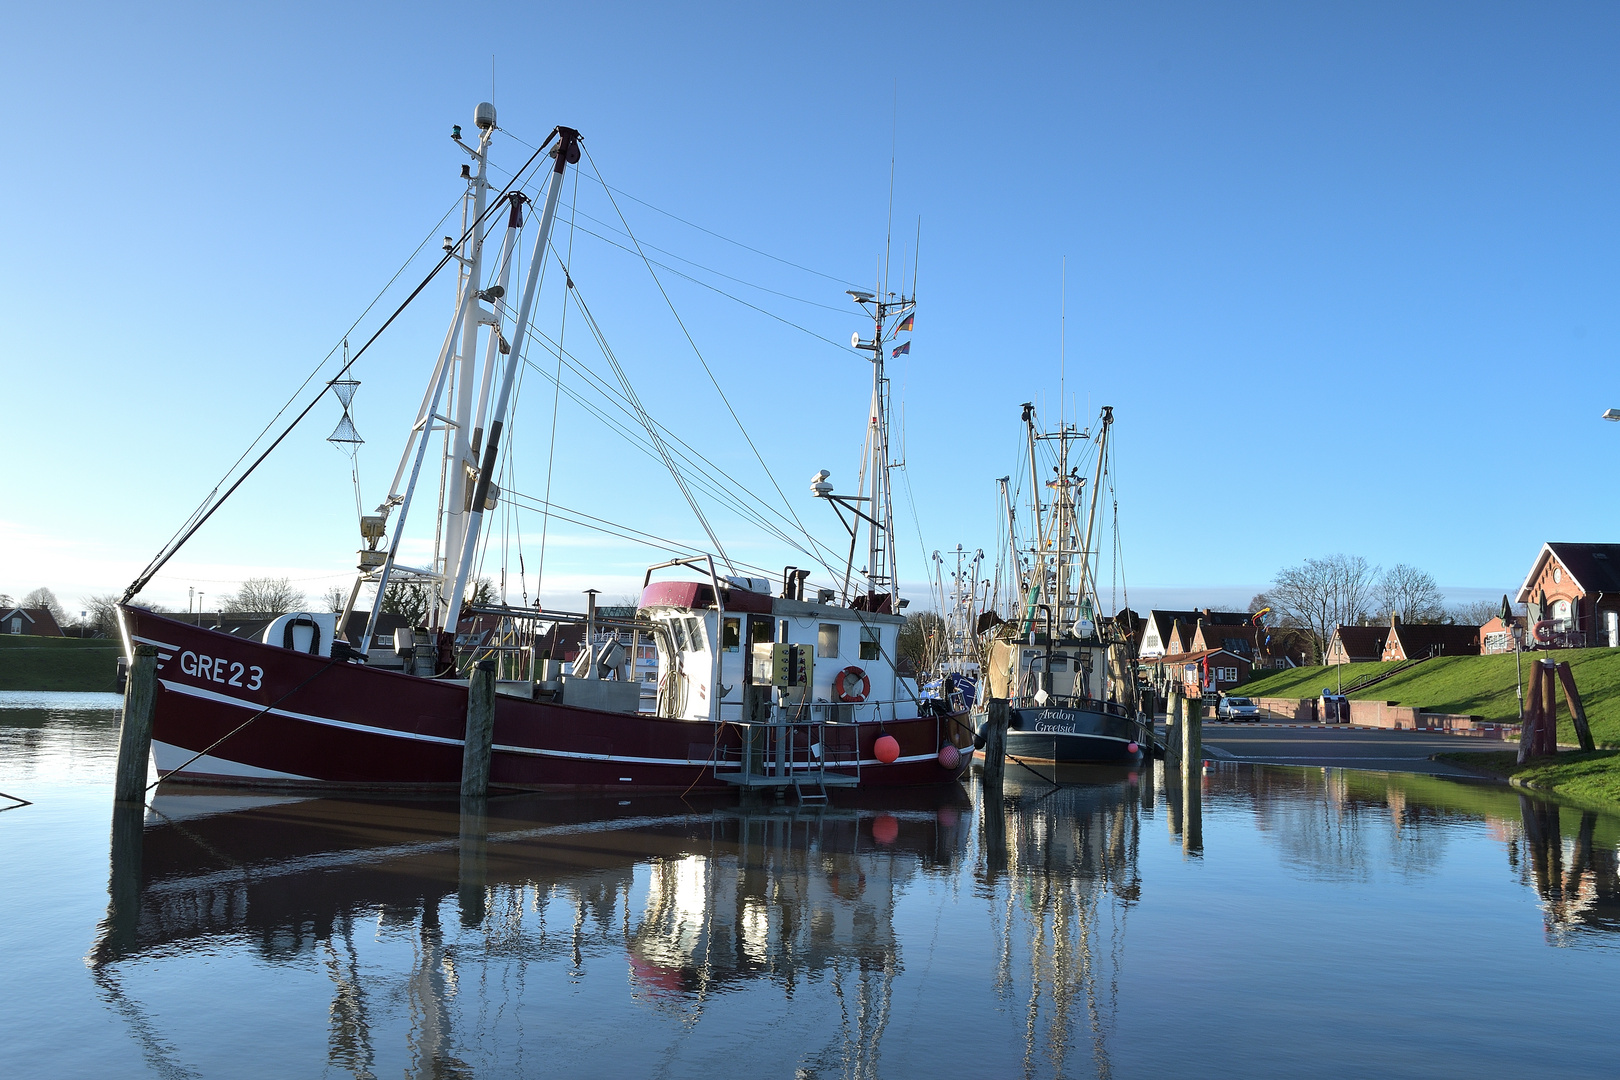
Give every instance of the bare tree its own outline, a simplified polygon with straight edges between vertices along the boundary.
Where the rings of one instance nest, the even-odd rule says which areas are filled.
[[[87,614],[82,623],[101,635],[111,637],[118,635],[117,607],[121,601],[120,594],[109,593],[81,597],[81,603]],[[141,608],[152,611],[162,611],[166,610],[162,605],[137,598],[129,602],[129,606]]]
[[[1437,621],[1444,616],[1444,596],[1431,574],[1405,563],[1392,566],[1379,580],[1375,593],[1380,615],[1396,614],[1403,622],[1419,623]]]
[[[321,601],[327,610],[334,613],[342,613],[348,599],[348,593],[341,586],[332,586],[322,594]]]
[[[1481,626],[1500,615],[1502,604],[1501,600],[1477,600],[1452,605],[1446,609],[1446,614],[1458,625]],[[1510,604],[1510,612],[1517,615],[1526,614],[1524,605]]]
[[[413,628],[425,624],[430,593],[425,585],[415,582],[395,582],[388,585],[384,592],[381,612],[403,616]]]
[[[943,642],[944,620],[937,613],[930,611],[920,611],[905,616],[905,622],[898,632],[896,646],[898,658],[909,661],[919,671],[925,671],[939,655]]]
[[[82,597],[81,602],[88,613],[86,620],[88,626],[98,633],[109,637],[118,633],[117,607],[120,598],[116,592]]]
[[[233,613],[280,614],[303,608],[306,601],[305,594],[293,588],[288,578],[274,578],[262,577],[245,580],[237,592],[226,596],[221,601],[221,611]]]
[[[1279,571],[1266,595],[1274,609],[1287,620],[1308,630],[1311,634],[1317,659],[1324,656],[1328,642],[1337,626],[1357,622],[1367,613],[1378,572],[1363,556],[1337,555],[1308,559],[1300,565]]]
[[[43,608],[49,611],[58,624],[66,624],[66,613],[54,593],[48,587],[39,587],[25,595],[19,606],[26,608]]]

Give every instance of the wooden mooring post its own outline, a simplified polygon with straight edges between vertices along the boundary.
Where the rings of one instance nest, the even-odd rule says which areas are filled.
[[[1166,728],[1164,748],[1164,760],[1167,768],[1175,766],[1179,763],[1181,756],[1181,717],[1185,710],[1185,699],[1178,686],[1172,686],[1166,701]]]
[[[1202,766],[1202,699],[1184,698],[1183,719],[1178,733],[1180,737],[1180,756],[1184,772],[1200,773]]]
[[[1201,731],[1202,727],[1202,700],[1189,697],[1186,701],[1181,729],[1181,833],[1184,854],[1201,856],[1203,850],[1201,805],[1202,757]]]
[[[140,643],[135,648],[134,662],[128,673],[120,734],[120,743],[116,766],[114,796],[115,802],[144,804],[152,735],[152,727],[156,688],[157,647]]]
[[[1570,711],[1572,723],[1580,747],[1583,752],[1591,752],[1596,749],[1582,701],[1578,693],[1570,664],[1565,661],[1557,664],[1556,671],[1565,696],[1566,703]]]
[[[1006,736],[1010,719],[1009,700],[992,698],[988,703],[985,747],[981,781],[988,796],[993,784],[995,796],[999,801],[1005,771]]]
[[[488,793],[492,747],[495,691],[495,663],[491,660],[482,660],[477,663],[470,674],[463,761],[460,792],[462,800],[482,800]]]

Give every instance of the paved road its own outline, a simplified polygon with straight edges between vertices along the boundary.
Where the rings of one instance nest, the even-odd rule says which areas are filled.
[[[1513,748],[1515,744],[1467,736],[1438,733],[1335,726],[1292,726],[1287,724],[1204,721],[1202,743],[1209,758],[1269,764],[1284,764],[1414,772],[1445,776],[1474,776],[1478,775],[1449,763],[1428,760],[1431,754],[1455,751],[1500,751]]]

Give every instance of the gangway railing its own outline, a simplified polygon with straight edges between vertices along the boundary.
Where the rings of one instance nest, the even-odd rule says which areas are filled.
[[[740,734],[739,746],[720,749],[712,769],[717,779],[746,788],[794,788],[800,799],[824,799],[827,786],[857,786],[861,770],[857,726],[811,718],[784,716],[758,721],[727,720]],[[816,788],[814,793],[806,794],[806,787]]]

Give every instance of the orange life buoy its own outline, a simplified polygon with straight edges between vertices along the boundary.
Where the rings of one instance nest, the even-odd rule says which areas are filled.
[[[1554,624],[1553,620],[1541,620],[1534,624],[1533,631],[1533,637],[1538,643],[1545,644],[1551,643]]]
[[[866,699],[870,691],[870,680],[862,669],[852,665],[843,669],[834,676],[832,690],[839,701],[847,703],[859,703]],[[859,691],[851,690],[851,680],[859,679]]]

